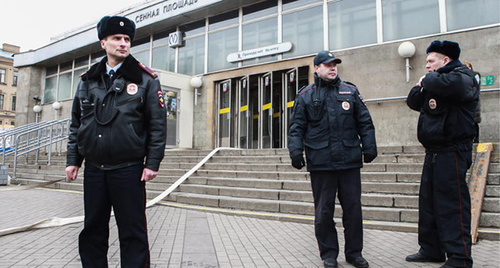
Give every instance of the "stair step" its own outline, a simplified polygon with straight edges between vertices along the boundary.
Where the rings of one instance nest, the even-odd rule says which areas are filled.
[[[248,210],[255,214],[262,212],[311,217],[314,213],[309,172],[304,168],[298,171],[292,167],[287,149],[243,150],[221,150],[163,200],[185,204],[234,210]],[[365,221],[416,224],[418,220],[418,193],[425,154],[422,146],[391,146],[379,148],[379,156],[373,163],[367,164],[361,169],[363,217]],[[168,188],[206,156],[211,150],[177,150],[167,149],[156,180],[146,183],[147,196],[151,199]],[[37,164],[33,155],[18,162],[16,178],[12,182],[22,184],[37,185],[47,181],[65,178],[65,156],[51,155],[51,165],[45,165],[48,158],[46,154],[40,154]],[[489,167],[488,182],[480,222],[480,227],[500,228],[500,156],[494,154]],[[63,181],[46,186],[53,188],[77,191],[83,191],[83,180],[82,167],[77,180],[70,182]],[[343,213],[336,199],[335,218],[340,219]],[[8,172],[12,172],[11,164]]]

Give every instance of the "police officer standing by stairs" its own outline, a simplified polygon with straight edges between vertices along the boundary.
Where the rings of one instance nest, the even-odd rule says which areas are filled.
[[[460,48],[458,43],[450,41],[442,41],[436,40],[431,43],[427,50],[426,67],[428,71],[410,91],[406,102],[410,108],[420,112],[418,123],[418,138],[426,150],[425,160],[421,180],[419,198],[419,210],[418,239],[420,247],[420,251],[405,258],[407,262],[445,262],[442,268],[459,267],[472,267],[471,246],[471,201],[466,179],[466,173],[472,162],[472,142],[476,133],[474,116],[479,99],[478,82],[474,77],[474,73],[459,61]]]
[[[337,67],[342,61],[328,51],[321,51],[314,59],[315,83],[307,86],[298,93],[292,113],[288,146],[293,167],[300,169],[306,164],[303,155],[304,147],[307,160],[307,169],[310,173],[315,209],[315,234],[319,246],[320,256],[326,268],[337,267],[337,259],[339,252],[338,238],[333,219],[335,207],[335,200],[337,192],[343,212],[342,220],[345,231],[345,255],[347,262],[359,268],[369,267],[368,262],[362,257],[363,241],[363,234],[361,200],[361,186],[360,169],[363,165],[362,160],[363,154],[365,164],[373,161],[377,155],[377,151],[374,126],[370,115],[356,86],[339,78]]]
[[[121,262],[121,267],[150,267],[150,257],[148,241],[147,220],[145,211],[146,199],[145,183],[155,178],[164,155],[166,136],[166,117],[163,96],[157,76],[152,70],[137,61],[130,53],[131,42],[135,35],[135,23],[128,19],[120,16],[105,16],[97,25],[98,36],[102,47],[106,52],[106,56],[82,75],[73,104],[67,155],[66,175],[68,180],[75,180],[80,166],[85,158],[84,183],[84,227],[79,237],[79,251],[83,267],[108,267],[107,258],[111,208],[115,215],[119,234]]]

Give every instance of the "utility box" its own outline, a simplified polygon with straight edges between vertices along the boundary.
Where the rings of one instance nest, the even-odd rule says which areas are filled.
[[[0,186],[4,186],[8,184],[8,176],[9,178],[8,171],[8,167],[7,165],[4,165],[0,166]]]

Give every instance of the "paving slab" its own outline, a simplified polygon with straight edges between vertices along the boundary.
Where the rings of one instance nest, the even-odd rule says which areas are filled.
[[[151,254],[151,267],[322,267],[314,234],[314,227],[309,223],[303,223],[280,221],[220,213],[210,210],[199,210],[163,205],[155,205],[147,210],[149,238]],[[65,226],[37,229],[0,236],[0,267],[81,267],[77,246],[78,235],[82,228],[83,223],[73,223]],[[78,192],[36,188],[31,190],[24,187],[5,186],[0,188],[0,230],[29,224],[53,217],[71,217],[83,215],[83,195]],[[419,264],[405,262],[404,257],[418,250],[417,235],[413,233],[364,229],[364,256],[370,263],[370,267],[398,268],[405,267],[439,267],[440,264]],[[474,267],[500,267],[500,241],[480,240],[473,248]],[[111,219],[110,228],[109,267],[120,267],[118,235],[115,220]],[[347,263],[342,253],[338,257],[339,267],[354,267]],[[338,228],[341,248],[343,250],[342,228]]]

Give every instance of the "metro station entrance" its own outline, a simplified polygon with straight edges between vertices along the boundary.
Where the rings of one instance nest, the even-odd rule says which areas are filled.
[[[231,147],[247,149],[286,148],[291,113],[295,98],[299,89],[309,84],[308,76],[309,66],[296,68],[234,78],[221,81],[216,84],[218,114],[216,147]]]

